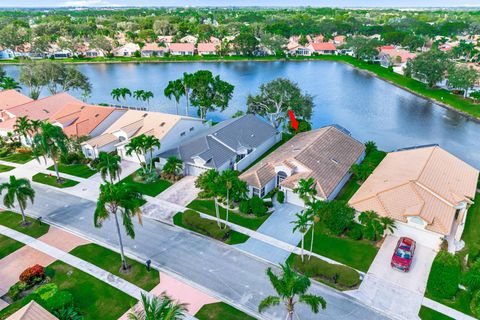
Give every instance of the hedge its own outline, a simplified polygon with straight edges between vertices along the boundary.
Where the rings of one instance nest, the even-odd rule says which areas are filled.
[[[448,299],[454,297],[458,290],[458,286],[460,281],[461,269],[460,261],[457,256],[455,256],[445,251],[440,251],[437,255],[432,264],[430,274],[427,285],[427,290],[433,297]]]
[[[228,226],[223,226],[223,229],[220,229],[216,221],[210,219],[206,219],[202,218],[198,212],[191,210],[186,210],[182,215],[182,223],[187,226],[191,227],[200,233],[219,240],[224,240],[229,237],[230,229]]]

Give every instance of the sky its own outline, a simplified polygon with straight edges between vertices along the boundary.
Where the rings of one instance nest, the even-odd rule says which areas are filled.
[[[345,7],[453,7],[451,6],[460,7],[480,7],[480,0],[293,0],[195,0],[188,1],[184,0],[121,0],[15,0],[0,0],[0,7],[51,7],[74,6],[86,6],[90,7],[107,6],[314,6]]]

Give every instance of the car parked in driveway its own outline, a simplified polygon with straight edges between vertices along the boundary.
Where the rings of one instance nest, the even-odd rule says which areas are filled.
[[[409,271],[412,264],[415,248],[416,243],[413,239],[406,237],[401,237],[398,241],[394,252],[391,261],[391,267],[399,270],[405,272]]]

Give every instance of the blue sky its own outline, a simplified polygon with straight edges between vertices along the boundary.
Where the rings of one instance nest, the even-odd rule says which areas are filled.
[[[0,7],[36,7],[81,6],[130,6],[134,4],[136,6],[226,6],[230,5],[243,6],[290,6],[294,5],[301,6],[324,6],[347,7],[362,7],[366,6],[371,7],[430,7],[457,6],[480,7],[480,0],[298,0],[294,1],[290,0],[192,0],[188,1],[176,0],[138,0],[134,1],[130,0],[20,0],[16,1],[10,0],[0,0]]]

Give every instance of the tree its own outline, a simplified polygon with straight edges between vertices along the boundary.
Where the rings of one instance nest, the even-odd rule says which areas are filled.
[[[47,83],[47,80],[43,72],[40,62],[32,61],[22,65],[20,73],[20,82],[29,88],[29,95],[31,98],[36,100],[40,95],[42,90]]]
[[[296,232],[297,230],[302,234],[301,247],[301,257],[302,263],[304,260],[304,238],[307,231],[310,226],[311,219],[310,214],[306,211],[301,212],[303,213],[297,213],[294,215],[298,218],[290,223],[294,224],[294,226],[292,230],[292,232]]]
[[[449,62],[445,54],[438,50],[430,50],[430,51],[423,53],[419,55],[414,59],[408,62],[405,74],[409,75],[422,81],[426,83],[431,88],[444,79],[446,73],[449,68]]]
[[[12,78],[10,77],[2,77],[0,80],[0,88],[4,90],[15,90],[19,91],[21,88],[20,84]]]
[[[120,180],[120,175],[122,170],[120,165],[121,161],[121,157],[118,155],[113,155],[109,153],[105,152],[100,152],[98,156],[99,160],[96,168],[100,173],[103,180],[106,181],[107,175],[108,175],[112,184],[113,184],[115,179]]]
[[[159,150],[161,146],[161,144],[159,139],[151,135],[143,135],[143,144],[145,149],[145,153],[148,152],[150,153],[149,162],[150,167],[149,172],[153,172],[153,151],[155,148]]]
[[[466,98],[470,89],[476,84],[479,78],[478,72],[474,69],[470,67],[460,65],[458,66],[453,66],[449,69],[448,74],[448,78],[447,76],[449,86],[454,88],[463,90],[463,96]]]
[[[120,97],[121,98],[126,101],[126,97],[129,96],[130,96],[131,98],[132,94],[129,88],[116,88],[112,90],[111,93],[112,98],[118,101],[120,101]]]
[[[380,217],[375,211],[369,211],[362,212],[359,216],[359,222],[363,225],[364,229],[363,233],[365,238],[374,241],[378,240],[384,235],[385,231],[393,232],[395,228],[395,222],[392,218],[386,217]]]
[[[214,169],[211,169],[198,176],[195,182],[196,187],[202,190],[203,196],[214,197],[215,210],[217,222],[218,227],[221,228],[220,220],[220,216],[218,204],[218,187],[217,182],[220,175],[219,172]]]
[[[88,78],[73,65],[68,65],[63,63],[45,60],[40,62],[40,69],[45,79],[48,90],[53,95],[61,92],[73,90],[78,90],[89,94],[91,91],[91,84]]]
[[[175,98],[176,113],[178,116],[179,112],[179,101],[181,97],[185,94],[184,87],[183,87],[181,79],[175,79],[177,80],[173,80],[169,81],[167,86],[164,90],[164,96],[171,100],[173,96],[174,100]]]
[[[135,137],[130,140],[130,141],[126,146],[126,154],[130,156],[135,153],[140,163],[143,163],[142,167],[144,168],[144,172],[145,174],[153,171],[153,152],[154,148],[160,149],[161,144],[159,139],[153,136],[149,135],[142,134]],[[146,155],[150,152],[149,166],[147,166],[146,159]],[[141,156],[145,157],[143,162]]]
[[[300,179],[298,182],[298,186],[293,189],[294,193],[298,194],[301,199],[303,200],[304,204],[304,209],[306,209],[311,203],[315,198],[317,194],[316,185],[315,179],[311,177],[307,179]],[[312,228],[311,247],[311,251],[313,248],[315,221],[316,217],[313,214],[312,210],[308,210],[313,223]]]
[[[476,102],[480,100],[480,91],[475,91],[471,93],[470,94],[469,96],[474,99],[475,103]]]
[[[297,83],[296,83],[284,78],[277,78],[277,79],[260,86],[260,93],[254,96],[249,95],[247,99],[248,112],[260,115],[269,121],[274,128],[277,130],[286,118],[288,110],[292,110],[296,115],[308,120],[311,118],[313,106],[313,97],[308,94],[303,94]]]
[[[3,199],[3,203],[6,208],[13,208],[14,206],[15,200],[17,200],[21,212],[22,218],[22,225],[26,226],[28,223],[26,219],[25,212],[27,205],[29,199],[33,205],[35,195],[35,191],[31,186],[29,180],[24,178],[17,179],[15,176],[11,175],[9,178],[9,182],[2,183],[0,186],[0,195],[6,189],[6,193]]]
[[[119,224],[119,215],[122,219],[122,222],[127,235],[134,240],[135,236],[134,226],[131,218],[135,216],[137,217],[140,225],[141,225],[141,210],[140,208],[144,200],[142,194],[138,192],[135,188],[127,184],[114,184],[106,182],[100,186],[100,193],[94,214],[94,225],[98,228],[102,227],[103,222],[112,215],[114,216],[115,220],[117,233],[120,249],[122,266],[121,270],[126,271],[127,267]]]
[[[233,44],[234,42],[234,47],[238,53],[248,56],[252,56],[256,49],[259,43],[257,39],[253,34],[254,33],[246,32],[242,32],[234,39]]]
[[[272,52],[276,55],[283,55],[283,51],[284,47],[288,44],[288,39],[285,38],[281,36],[267,33],[263,34],[261,38],[260,42],[264,47]]]
[[[106,37],[100,35],[93,38],[90,44],[90,47],[93,48],[104,51],[108,56],[112,51],[113,49],[113,47],[111,43]]]
[[[310,218],[312,222],[312,231],[310,247],[309,259],[310,259],[313,251],[314,244],[315,226],[321,219],[321,215],[323,208],[325,204],[324,201],[315,199],[314,197],[309,203],[308,201],[306,212]]]
[[[411,51],[415,51],[419,48],[423,47],[424,46],[426,41],[425,40],[422,36],[420,36],[413,34],[407,34],[404,38],[402,42],[402,46],[406,47]]]
[[[229,216],[229,212],[230,200],[234,199],[238,201],[245,198],[248,188],[246,182],[238,178],[239,172],[235,170],[228,169],[219,174],[214,181],[215,187],[214,189],[217,196],[218,197],[226,198],[226,222],[228,223]],[[225,223],[225,229],[227,226]]]
[[[0,31],[0,46],[4,48],[8,48],[13,49],[24,44],[24,43],[28,41],[29,35],[29,31],[23,27],[19,27],[12,23],[7,23]]]
[[[14,132],[18,135],[24,137],[25,142],[28,142],[29,134],[32,128],[31,122],[27,116],[22,116],[24,117],[18,117],[14,125]]]
[[[58,162],[61,156],[68,152],[67,143],[68,138],[63,131],[61,127],[52,124],[47,122],[42,122],[39,132],[37,132],[33,138],[33,153],[38,161],[40,156],[52,158],[54,166],[58,184],[61,180],[58,168]]]
[[[284,302],[287,308],[287,320],[294,320],[295,310],[295,305],[298,303],[302,303],[309,306],[313,313],[317,314],[319,312],[319,308],[326,309],[326,302],[323,297],[306,293],[311,284],[310,279],[306,276],[298,274],[292,270],[288,263],[285,264],[280,266],[282,270],[282,274],[280,277],[274,273],[271,268],[268,268],[266,272],[273,287],[278,294],[275,296],[269,296],[261,301],[258,308],[259,312],[263,312],[267,308],[278,305],[282,302]]]
[[[181,171],[183,167],[183,163],[182,160],[174,156],[172,156],[168,158],[162,170],[166,173],[169,174],[176,175]]]
[[[148,297],[146,294],[142,293],[141,296],[142,306],[141,310],[137,310],[133,309],[128,315],[128,320],[178,320],[183,319],[187,310],[185,304],[178,303],[164,293],[160,297],[152,296]]]
[[[325,201],[322,210],[322,220],[327,228],[334,234],[338,235],[342,233],[350,224],[352,222],[355,215],[355,210],[348,206],[348,204],[344,201],[333,200],[331,201]]]
[[[377,57],[379,52],[378,47],[382,44],[378,40],[374,39],[370,39],[365,37],[358,36],[352,38],[348,40],[346,46],[352,49],[354,53],[356,58],[368,61],[372,61],[376,57]]]
[[[455,58],[462,59],[467,62],[471,61],[474,56],[478,54],[478,51],[475,44],[471,42],[466,42],[465,40],[461,40],[458,44],[457,46],[453,47],[452,52],[452,53]]]
[[[189,73],[184,73],[182,78],[180,79],[184,89],[186,100],[186,111],[185,115],[188,116],[189,114],[189,110],[190,92],[191,88],[194,84],[195,82],[194,75]]]
[[[5,76],[6,78],[6,73],[3,68],[3,67],[0,66],[0,82],[2,81]]]
[[[133,93],[133,97],[137,100],[145,102],[146,100],[148,106],[149,103],[149,100],[154,97],[153,93],[151,91],[139,90],[135,90]]]

